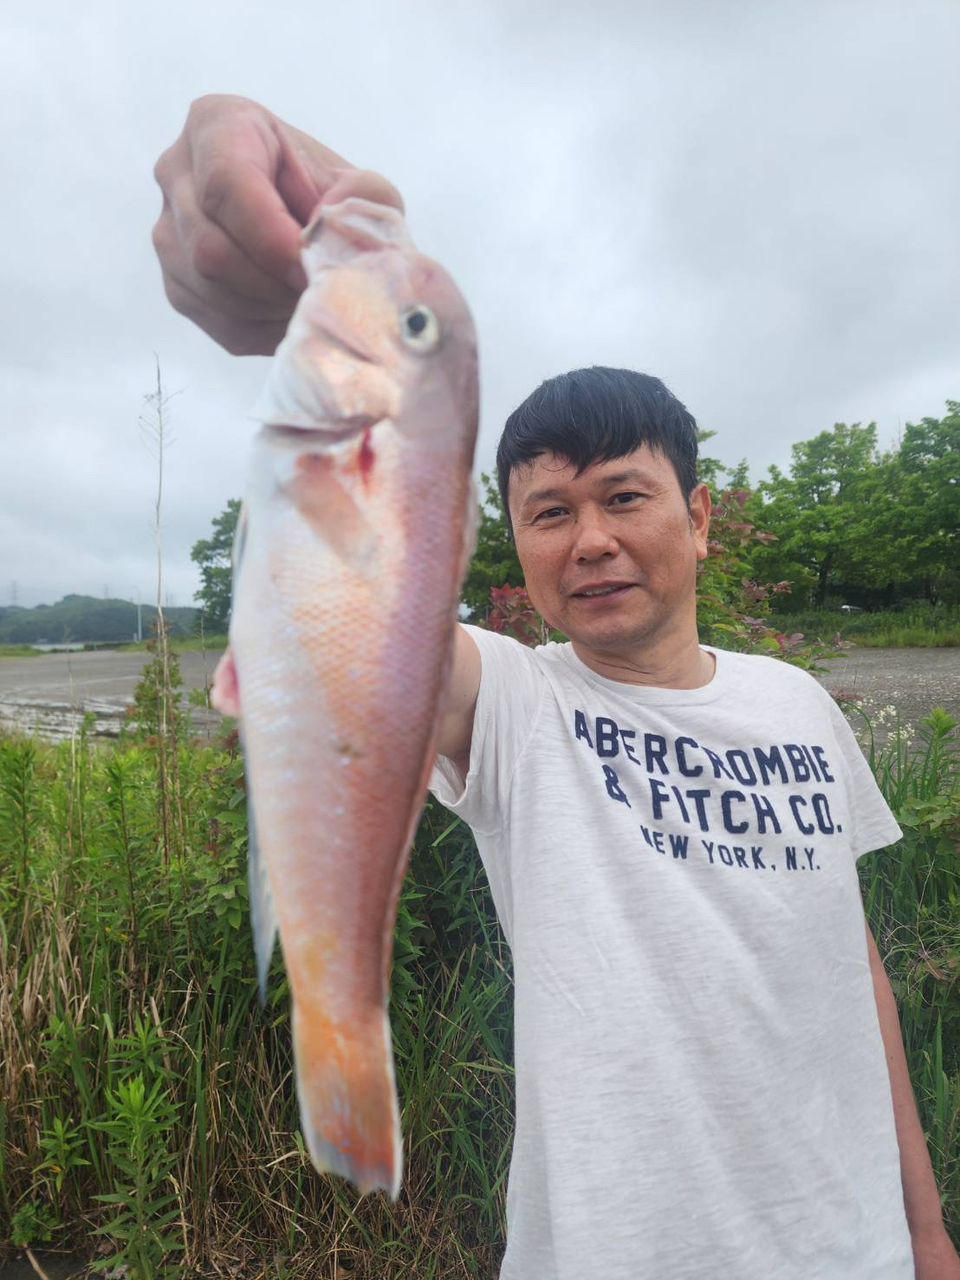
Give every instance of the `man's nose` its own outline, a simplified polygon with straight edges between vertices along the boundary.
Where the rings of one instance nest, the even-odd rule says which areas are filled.
[[[619,544],[605,514],[581,511],[578,516],[575,527],[576,534],[573,549],[574,558],[580,560],[591,560],[600,558],[606,555],[616,555],[619,549]]]

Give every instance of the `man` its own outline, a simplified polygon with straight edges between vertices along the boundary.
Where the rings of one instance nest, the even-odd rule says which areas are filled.
[[[517,1126],[509,1191],[505,1280],[737,1278],[741,1280],[960,1280],[960,1261],[944,1230],[937,1191],[911,1091],[894,1000],[859,900],[855,858],[900,836],[839,711],[813,680],[785,664],[703,648],[696,632],[695,568],[706,552],[710,496],[696,480],[696,424],[658,379],[595,368],[544,383],[509,419],[498,455],[499,478],[532,601],[570,643],[531,650],[475,628],[458,628],[450,687],[442,711],[434,789],[473,827],[515,961]],[[253,102],[216,96],[193,104],[184,132],[156,166],[165,206],[154,234],[170,301],[231,352],[269,354],[282,336],[300,286],[297,233],[317,203],[357,193],[402,207],[398,192],[378,175],[362,172]]]

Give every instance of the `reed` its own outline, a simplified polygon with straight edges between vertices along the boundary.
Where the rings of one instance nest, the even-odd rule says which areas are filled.
[[[245,794],[236,744],[176,744],[184,821],[183,839],[171,850],[164,844],[155,734],[108,751],[10,741],[0,747],[0,1112],[3,1235],[19,1244],[95,1247],[95,1261],[137,1275],[251,1273],[280,1257],[287,1274],[480,1276],[492,1273],[501,1239],[512,1091],[510,970],[468,833],[433,806],[425,815],[398,922],[393,1018],[406,1150],[405,1186],[396,1206],[377,1196],[360,1201],[348,1187],[314,1175],[300,1139],[292,1082],[287,986],[278,960],[266,1009],[258,1007],[247,907]]]
[[[902,842],[871,857],[862,875],[865,906],[898,999],[908,1060],[948,1221],[955,1240],[960,1240],[960,863],[960,757],[956,720],[942,709],[936,709],[921,723],[918,741],[902,726],[897,727],[882,747],[878,746],[870,722],[865,720],[859,736],[878,781],[905,834]]]
[[[104,1270],[125,1266],[130,1277],[196,1276],[372,1277],[487,1277],[495,1272],[502,1246],[513,1096],[510,962],[469,832],[435,803],[424,814],[399,912],[391,1009],[405,1145],[405,1182],[396,1205],[379,1195],[360,1199],[348,1185],[313,1173],[299,1133],[292,1078],[288,991],[278,956],[265,1009],[258,1005],[247,905],[245,791],[235,737],[188,743],[182,721],[172,742],[180,798],[175,841],[163,840],[155,734],[129,735],[115,750],[91,750],[83,738],[55,746],[10,739],[0,744],[0,1229],[10,1242],[82,1249]],[[933,713],[918,752],[893,741],[871,750],[873,767],[907,834],[903,844],[861,861],[867,910],[898,993],[910,1065],[951,1229],[960,1239],[960,897],[955,854],[960,815],[956,727],[945,713]]]
[[[837,637],[861,647],[954,647],[960,645],[960,605],[915,604],[907,608],[846,613],[837,608],[775,613],[769,621],[787,633],[801,633],[808,639],[831,643]]]

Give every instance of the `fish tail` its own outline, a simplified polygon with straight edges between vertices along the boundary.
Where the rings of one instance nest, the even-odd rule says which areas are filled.
[[[385,1010],[364,1026],[334,1027],[323,1015],[315,1017],[294,1005],[292,1020],[298,1098],[302,1130],[312,1162],[320,1173],[333,1172],[350,1180],[363,1195],[382,1188],[395,1200],[400,1190],[402,1159],[399,1112],[394,1075],[389,1019]]]

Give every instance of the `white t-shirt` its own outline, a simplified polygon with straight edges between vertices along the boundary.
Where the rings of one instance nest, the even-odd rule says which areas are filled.
[[[467,785],[441,757],[431,783],[438,798],[472,827],[514,961],[517,1115],[507,1203],[507,1247],[500,1280],[912,1280],[914,1273],[903,1199],[891,1095],[870,970],[855,858],[896,841],[901,834],[839,709],[812,677],[780,661],[716,650],[715,678],[700,690],[645,688],[599,677],[565,644],[531,648],[471,627],[483,661]]]

